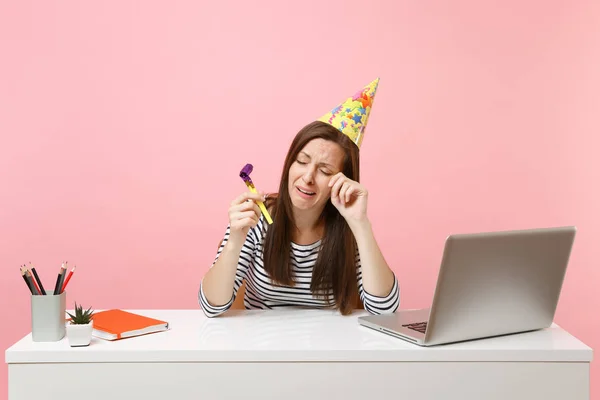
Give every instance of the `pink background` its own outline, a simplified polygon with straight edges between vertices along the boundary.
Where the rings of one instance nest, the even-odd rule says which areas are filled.
[[[226,226],[229,202],[245,188],[237,173],[246,162],[254,163],[253,179],[262,191],[276,190],[286,149],[296,131],[378,76],[381,82],[362,150],[362,181],[370,191],[369,212],[382,250],[401,283],[401,307],[429,306],[445,237],[453,233],[577,224],[579,230],[555,321],[592,348],[600,345],[598,270],[600,230],[600,163],[598,159],[600,120],[600,3],[596,1],[391,1],[237,2],[1,2],[0,7],[0,185],[0,261],[1,269],[0,348],[6,349],[30,331],[29,294],[17,270],[20,264],[34,262],[47,287],[52,287],[62,260],[78,267],[68,289],[68,308],[76,301],[97,308],[197,308],[197,289]],[[4,363],[0,368],[0,399],[6,399],[7,369]],[[592,362],[592,395],[599,392],[600,369]]]

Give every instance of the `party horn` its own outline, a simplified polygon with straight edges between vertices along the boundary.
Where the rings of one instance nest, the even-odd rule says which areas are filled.
[[[254,170],[252,164],[246,164],[240,172],[240,176],[243,180],[251,192],[258,193],[250,177],[250,173]],[[262,201],[258,201],[257,203],[262,213],[266,219],[269,224],[272,224],[273,222],[271,217]]]

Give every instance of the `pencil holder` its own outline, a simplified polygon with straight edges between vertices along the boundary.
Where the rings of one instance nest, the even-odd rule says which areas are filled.
[[[60,341],[65,335],[66,330],[65,326],[66,302],[66,291],[58,295],[31,295],[31,310],[32,340],[35,342],[49,342]]]

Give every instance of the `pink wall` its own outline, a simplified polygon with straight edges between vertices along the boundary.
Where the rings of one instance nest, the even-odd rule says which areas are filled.
[[[598,157],[600,122],[600,3],[589,1],[526,1],[370,2],[352,0],[343,2],[197,2],[141,2],[1,2],[0,7],[0,185],[0,259],[3,270],[0,292],[8,304],[0,307],[0,348],[6,349],[29,331],[29,300],[17,266],[31,260],[50,287],[63,259],[79,267],[68,292],[68,305],[76,301],[98,308],[195,308],[199,279],[208,267],[227,222],[227,208],[231,199],[246,188],[236,174],[247,161],[255,165],[254,179],[261,190],[275,190],[286,149],[297,130],[376,77],[382,78],[362,151],[363,182],[370,191],[370,213],[382,250],[402,283],[402,307],[427,306],[431,298],[444,239],[449,233],[576,224],[579,231],[555,322],[594,348],[600,345],[598,270],[600,227],[600,163]],[[592,394],[600,392],[600,369],[592,363]],[[0,399],[6,399],[7,369],[0,366]]]

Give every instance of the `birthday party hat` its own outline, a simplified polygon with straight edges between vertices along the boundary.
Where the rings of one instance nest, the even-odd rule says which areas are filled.
[[[364,136],[365,130],[380,79],[376,79],[352,96],[348,98],[343,102],[321,117],[319,121],[327,123],[333,126],[348,137],[360,148]]]

